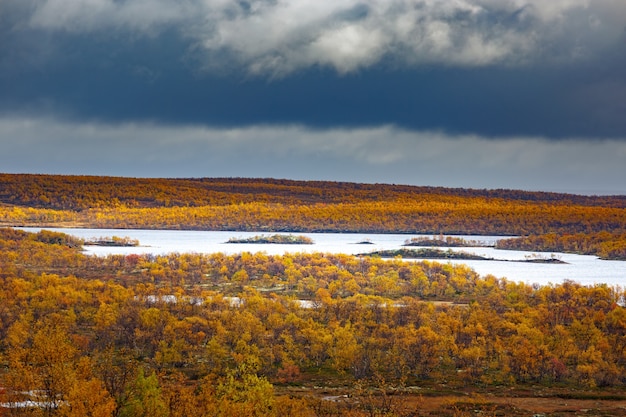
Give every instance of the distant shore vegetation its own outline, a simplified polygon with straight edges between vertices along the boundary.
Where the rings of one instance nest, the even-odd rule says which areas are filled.
[[[91,228],[246,231],[266,233],[300,233],[323,232],[348,233],[379,233],[522,236],[517,240],[498,242],[500,248],[547,252],[567,252],[596,255],[604,259],[626,259],[626,196],[591,196],[512,190],[488,190],[314,181],[232,178],[154,179],[84,176],[0,174],[0,225],[44,227],[87,227]],[[441,242],[435,237],[429,246],[465,244],[454,240]],[[413,242],[407,244],[428,246],[427,241]]]

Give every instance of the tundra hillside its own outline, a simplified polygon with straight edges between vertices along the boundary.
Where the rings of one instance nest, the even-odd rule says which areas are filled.
[[[234,417],[243,416],[292,417],[527,416],[540,414],[564,416],[623,416],[626,405],[626,312],[623,289],[599,285],[588,287],[572,283],[535,287],[491,276],[481,277],[467,266],[325,254],[297,254],[274,256],[263,254],[199,254],[86,256],[73,237],[47,230],[32,234],[8,228],[0,229],[0,365],[0,415],[63,417],[93,416],[108,417]]]
[[[527,239],[516,242],[506,242],[506,247],[530,250],[566,251],[596,255],[609,259],[626,259],[626,196],[589,196],[509,190],[476,190],[377,184],[232,178],[170,179],[145,179],[110,177],[0,174],[0,225],[79,226],[98,228],[124,228],[224,230],[276,232],[349,232],[519,235]]]

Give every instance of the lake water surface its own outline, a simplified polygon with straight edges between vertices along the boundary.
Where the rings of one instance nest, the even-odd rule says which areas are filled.
[[[407,239],[420,236],[432,237],[432,235],[384,234],[293,233],[310,237],[315,243],[311,245],[275,244],[239,244],[225,243],[232,238],[248,238],[264,233],[256,232],[145,230],[130,229],[51,229],[85,239],[116,236],[140,240],[141,247],[109,247],[85,246],[85,253],[101,256],[112,254],[136,254],[201,253],[212,253],[219,252],[229,254],[244,252],[262,252],[276,255],[299,252],[310,253],[314,252],[356,254],[382,250],[400,249]],[[594,256],[559,253],[553,254],[567,264],[550,264],[518,262],[535,255],[550,257],[551,253],[498,250],[487,247],[473,247],[471,248],[451,248],[452,250],[469,252],[479,255],[496,259],[492,261],[438,260],[438,262],[466,264],[482,275],[491,274],[498,277],[505,277],[512,281],[519,281],[531,284],[561,283],[565,280],[572,280],[585,285],[602,284],[626,286],[626,262],[601,260]],[[503,236],[457,236],[469,240],[477,241],[483,244],[493,244]],[[37,232],[41,228],[22,228],[22,230]],[[367,240],[372,244],[358,244]]]

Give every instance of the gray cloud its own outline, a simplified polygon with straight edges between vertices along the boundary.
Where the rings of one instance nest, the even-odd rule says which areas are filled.
[[[552,141],[537,137],[506,138],[484,138],[473,135],[448,135],[437,132],[412,132],[389,126],[369,128],[312,130],[299,126],[256,126],[244,128],[221,129],[192,126],[168,126],[132,123],[117,125],[61,122],[44,118],[0,118],[0,164],[5,172],[29,172],[166,177],[240,176],[338,180],[365,182],[382,182],[481,188],[510,188],[574,192],[615,193],[626,194],[623,180],[626,176],[626,141],[608,140],[592,142],[573,139],[565,141]]]
[[[175,24],[190,18],[192,10],[195,6],[194,2],[184,0],[175,2],[163,0],[46,0],[37,3],[29,20],[30,27],[80,33],[103,30],[118,29],[123,29],[141,32],[148,32],[156,30],[165,25]]]
[[[620,0],[69,0],[0,0],[0,166],[4,171],[146,176],[244,176],[402,183],[486,188],[509,188],[626,194],[623,181],[626,176],[626,49],[626,2]]]
[[[190,41],[190,48],[206,69],[236,64],[252,74],[277,76],[312,67],[331,68],[340,73],[348,73],[377,64],[384,60],[402,66],[440,64],[453,66],[518,65],[539,62],[588,58],[598,47],[614,44],[621,35],[626,17],[626,3],[620,0],[318,0],[182,0],[174,2],[163,0],[6,0],[8,5],[20,10],[21,23],[15,27],[75,34],[114,31],[123,31],[139,36],[150,36],[173,27]]]

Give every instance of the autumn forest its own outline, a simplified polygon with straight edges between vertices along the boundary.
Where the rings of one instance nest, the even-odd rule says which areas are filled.
[[[499,242],[502,248],[591,254],[607,259],[626,260],[626,196],[595,197],[507,190],[482,190],[261,179],[154,179],[0,174],[0,257],[0,415],[129,417],[142,416],[417,416],[574,415],[585,408],[587,415],[626,415],[626,290],[605,285],[584,286],[572,281],[534,287],[491,275],[481,276],[465,265],[346,255],[292,253],[278,256],[261,253],[90,256],[81,252],[83,242],[60,232],[27,233],[10,226],[227,230],[256,231],[264,233],[326,231],[349,232],[519,235]]]

